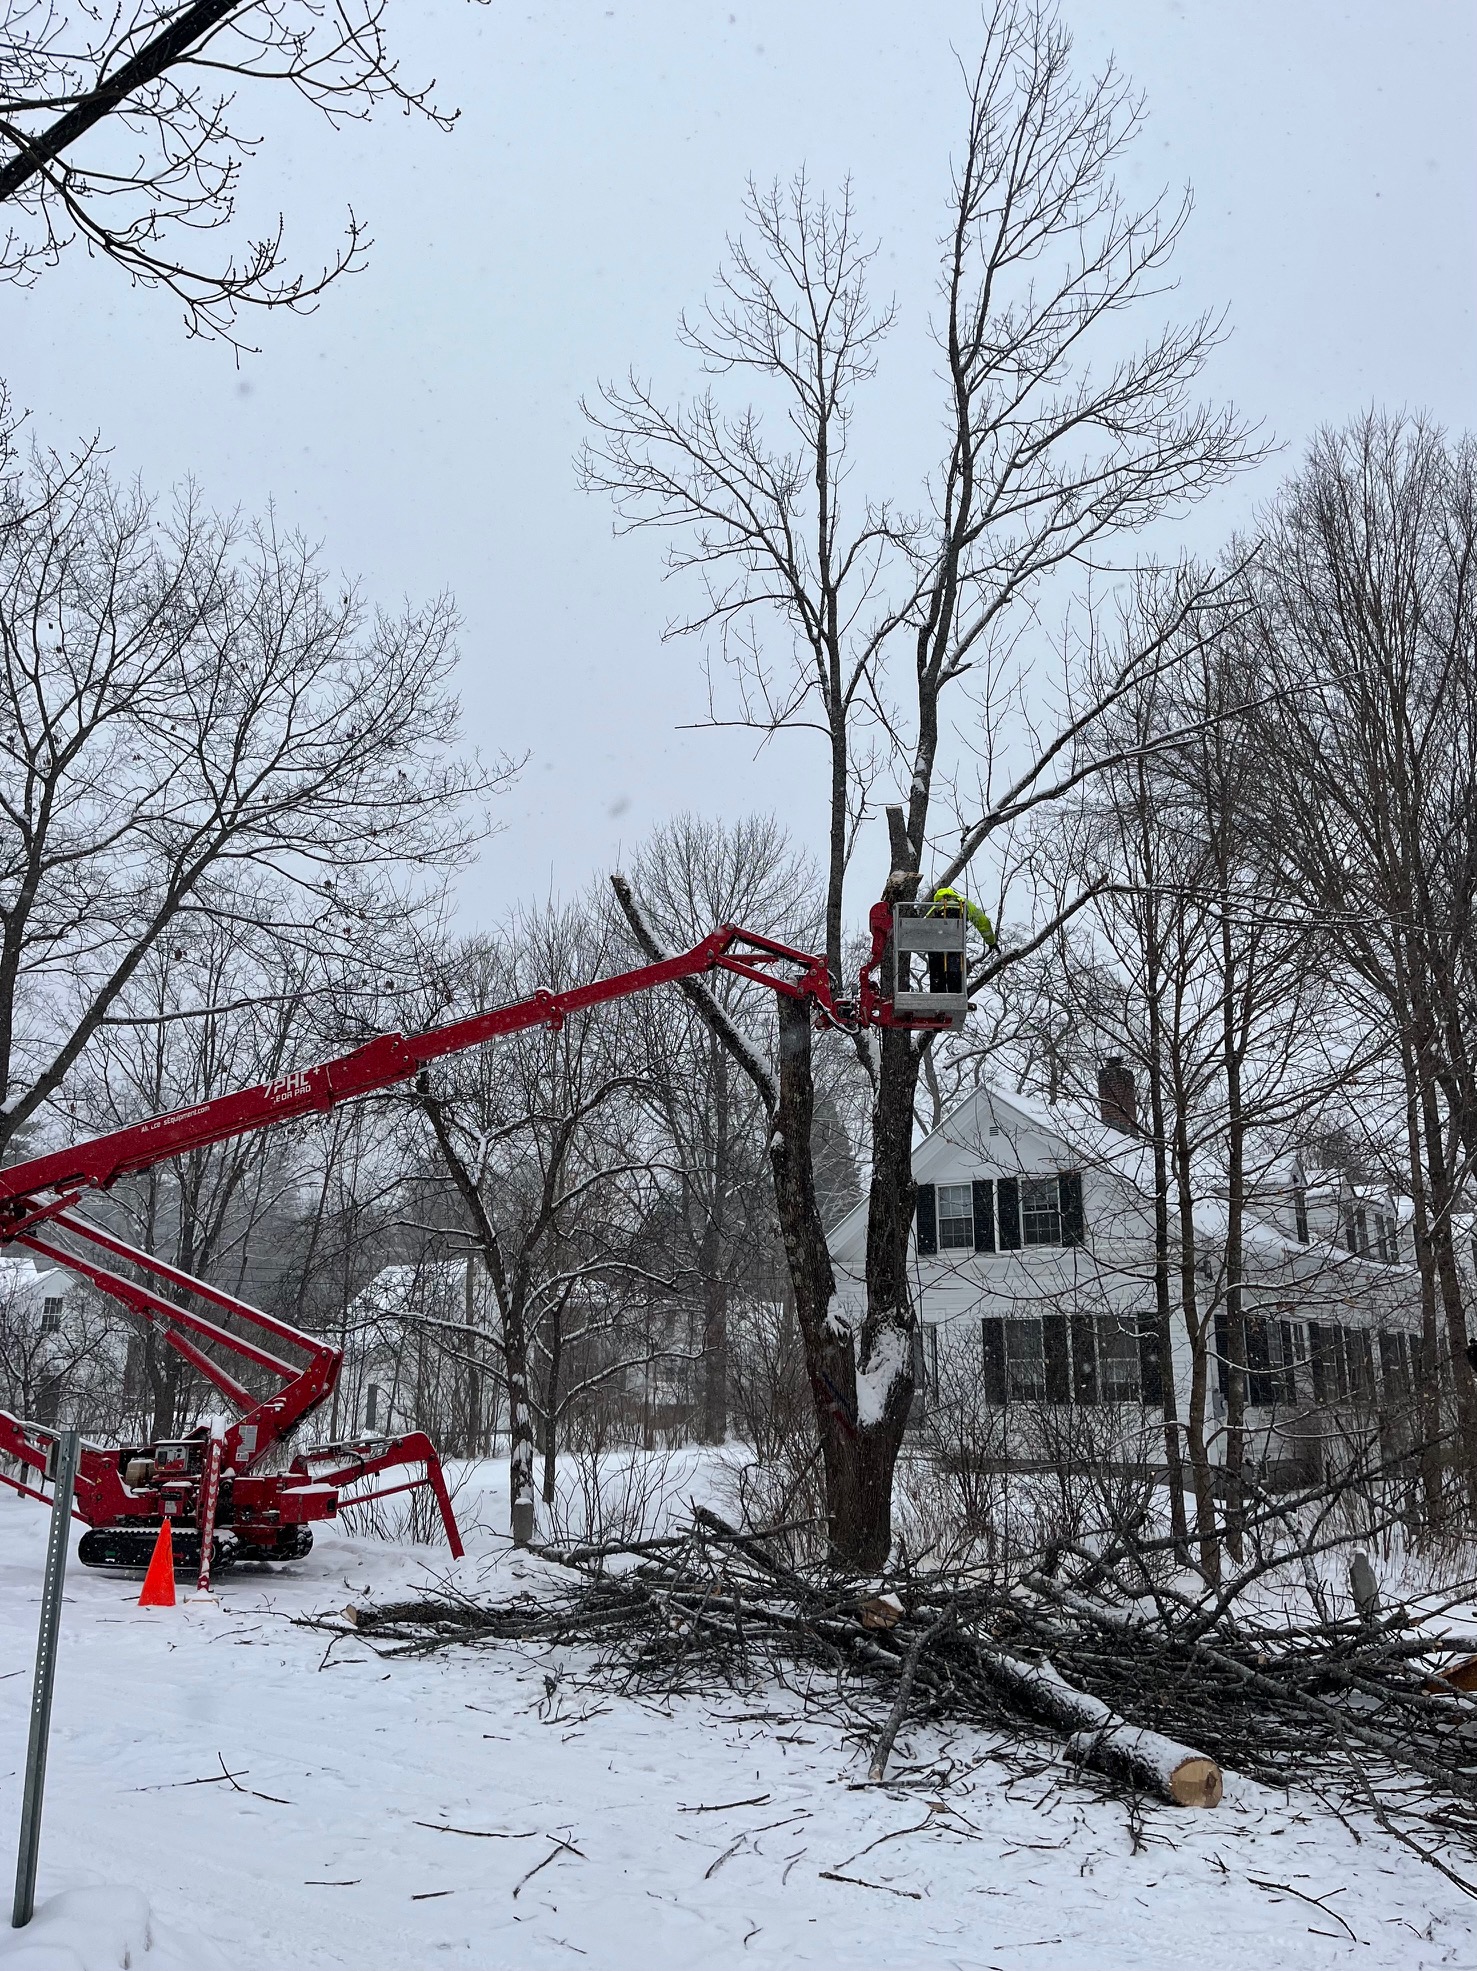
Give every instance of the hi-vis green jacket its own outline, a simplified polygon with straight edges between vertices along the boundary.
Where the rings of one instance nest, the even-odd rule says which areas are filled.
[[[979,932],[986,947],[993,949],[997,944],[996,935],[986,912],[952,887],[941,886],[933,892],[930,901],[934,903],[950,903],[962,908],[970,924]]]

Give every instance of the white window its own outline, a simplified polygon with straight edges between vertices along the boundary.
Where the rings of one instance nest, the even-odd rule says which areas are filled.
[[[53,1334],[60,1331],[65,1300],[61,1297],[48,1297],[43,1301],[41,1323],[41,1331],[42,1335]]]
[[[1012,1318],[1005,1320],[1006,1392],[1010,1400],[1041,1401],[1046,1395],[1043,1343],[1043,1324],[1040,1318]]]
[[[1140,1367],[1137,1328],[1133,1318],[1122,1320],[1110,1316],[1100,1319],[1096,1336],[1099,1400],[1104,1403],[1126,1403],[1139,1401],[1140,1393]]]
[[[1021,1183],[1021,1222],[1022,1242],[1024,1246],[1058,1246],[1062,1243],[1059,1187],[1056,1177],[1024,1178]]]
[[[971,1184],[937,1186],[937,1218],[938,1242],[940,1250],[973,1250],[975,1246],[973,1211],[973,1189]]]

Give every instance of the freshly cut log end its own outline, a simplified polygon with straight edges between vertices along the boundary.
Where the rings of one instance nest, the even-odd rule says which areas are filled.
[[[1445,1668],[1425,1684],[1426,1694],[1450,1696],[1453,1692],[1477,1693],[1477,1656],[1470,1656]]]
[[[1202,1756],[1196,1755],[1182,1761],[1169,1775],[1169,1792],[1174,1801],[1182,1806],[1213,1808],[1221,1803],[1223,1792],[1222,1774],[1216,1763]]]
[[[861,1603],[859,1612],[863,1626],[870,1629],[891,1629],[900,1621],[905,1611],[902,1603],[896,1595],[888,1593],[880,1595]]]

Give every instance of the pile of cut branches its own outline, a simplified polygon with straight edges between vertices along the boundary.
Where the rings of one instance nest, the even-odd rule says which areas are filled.
[[[590,1674],[602,1687],[669,1694],[729,1694],[778,1679],[808,1706],[842,1713],[867,1734],[869,1779],[881,1781],[904,1723],[975,1724],[1016,1743],[1063,1745],[1068,1761],[1120,1792],[1213,1807],[1224,1767],[1276,1787],[1310,1787],[1338,1812],[1371,1813],[1387,1831],[1477,1894],[1442,1854],[1477,1853],[1477,1701],[1455,1659],[1477,1651],[1477,1638],[1437,1634],[1401,1609],[1374,1619],[1328,1619],[1301,1626],[1250,1620],[1236,1602],[1129,1598],[1093,1559],[1094,1589],[1085,1593],[1065,1565],[1004,1581],[971,1569],[902,1569],[866,1584],[803,1568],[785,1557],[783,1527],[746,1532],[699,1508],[684,1532],[627,1545],[542,1551],[578,1576],[556,1597],[524,1595],[491,1604],[454,1591],[312,1619],[317,1626],[352,1632],[385,1655],[505,1641],[592,1649]]]

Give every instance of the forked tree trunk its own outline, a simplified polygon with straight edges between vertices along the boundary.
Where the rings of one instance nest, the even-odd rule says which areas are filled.
[[[890,1547],[892,1478],[914,1396],[913,1341],[915,1318],[908,1264],[916,1191],[912,1170],[914,1106],[920,1059],[912,1034],[883,1029],[872,1135],[873,1159],[867,1226],[867,1302],[860,1343],[861,1435],[865,1449],[859,1506],[866,1531],[858,1552],[859,1565],[881,1566]]]
[[[835,1279],[815,1193],[810,1145],[814,1110],[814,1088],[810,1016],[806,1005],[783,997],[779,1002],[779,1101],[769,1150],[780,1224],[813,1398],[823,1465],[828,1532],[835,1560],[850,1568],[869,1572],[884,1565],[891,1545],[891,1495],[893,1471],[912,1392],[911,1363],[906,1343],[898,1350],[895,1326],[875,1322],[876,1288],[869,1254],[869,1303],[860,1336],[855,1340],[834,1313]],[[906,1264],[897,1268],[906,1306]],[[873,1172],[874,1209],[882,1177]],[[911,1173],[904,1179],[911,1196]]]

